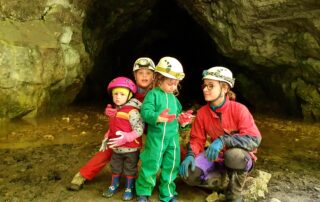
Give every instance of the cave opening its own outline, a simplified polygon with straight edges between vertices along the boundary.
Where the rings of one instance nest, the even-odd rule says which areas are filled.
[[[204,103],[202,92],[200,87],[202,82],[202,71],[213,66],[222,65],[230,67],[230,61],[218,53],[216,46],[206,31],[182,8],[177,5],[175,1],[171,0],[164,0],[157,3],[152,10],[152,14],[145,23],[136,25],[112,43],[104,46],[94,62],[95,63],[91,73],[87,77],[83,88],[75,100],[75,104],[92,104],[104,106],[112,101],[106,90],[108,83],[114,78],[118,76],[126,76],[133,79],[132,71],[132,67],[135,60],[140,57],[151,57],[157,65],[160,58],[164,56],[170,56],[175,57],[182,63],[186,77],[182,82],[179,99],[185,108],[196,103],[200,104]]]

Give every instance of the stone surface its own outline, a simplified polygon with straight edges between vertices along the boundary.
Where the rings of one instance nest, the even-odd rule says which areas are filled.
[[[271,176],[271,174],[260,170],[255,170],[253,173],[248,176],[245,184],[243,193],[243,197],[245,201],[255,201],[260,200],[265,198],[267,193],[268,193],[268,184],[270,180]],[[225,199],[225,196],[214,191],[211,195],[209,195],[206,199],[207,202],[222,201]]]
[[[230,1],[187,1],[179,0],[180,5],[189,11],[190,15],[202,25],[214,41],[222,54],[232,59],[242,67],[245,71],[249,71],[255,78],[251,78],[252,84],[245,87],[254,89],[258,86],[263,89],[265,94],[278,102],[289,113],[297,115],[302,114],[305,119],[314,120],[319,120],[320,115],[319,110],[319,89],[320,73],[319,67],[320,51],[319,41],[320,19],[320,3],[316,0],[307,1],[291,0],[263,0],[259,1],[253,0],[244,1],[240,0]],[[247,94],[249,100],[256,102],[261,102],[261,98],[257,100],[256,96]],[[258,107],[262,107],[266,104],[261,103]],[[243,82],[240,79],[237,84]]]
[[[153,7],[158,0],[139,0],[127,2],[120,2],[115,0],[93,1],[43,0],[27,1],[12,1],[0,0],[0,77],[1,81],[0,90],[0,117],[9,118],[28,116],[35,116],[58,106],[66,105],[73,101],[81,88],[86,77],[91,70],[92,60],[111,44],[137,25],[143,24],[153,13]],[[301,1],[297,0],[199,1],[189,1],[177,0],[176,2],[184,9],[203,27],[217,47],[218,51],[236,64],[232,69],[236,74],[237,78],[236,85],[243,92],[243,97],[247,100],[257,109],[261,111],[272,111],[283,110],[290,115],[298,117],[303,117],[308,120],[320,120],[320,48],[319,44],[320,18],[320,4],[318,0]],[[247,89],[253,89],[250,93]]]
[[[59,22],[55,19],[47,20],[37,19],[27,20],[30,18],[36,18],[40,16],[33,16],[32,7],[26,6],[19,9],[31,9],[23,17],[19,10],[14,10],[11,2],[5,3],[1,1],[2,8],[10,14],[6,19],[0,21],[0,114],[0,118],[33,117],[45,113],[49,111],[53,111],[72,102],[81,88],[86,76],[91,68],[90,61],[84,47],[81,37],[81,32],[78,31],[80,24],[73,22],[75,26],[71,25],[67,26],[65,21]],[[61,13],[66,11],[61,1],[56,4],[52,1],[48,5],[52,7],[58,6],[54,13]],[[43,8],[46,13],[40,18],[51,15],[52,11],[39,2],[38,6]],[[68,13],[75,14],[70,9]],[[39,15],[42,13],[37,9]],[[82,17],[78,16],[78,21]],[[24,18],[22,22],[19,18]]]

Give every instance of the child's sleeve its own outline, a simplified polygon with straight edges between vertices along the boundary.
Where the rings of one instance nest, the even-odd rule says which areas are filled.
[[[131,125],[132,129],[133,130],[139,134],[140,137],[143,133],[144,129],[144,123],[140,114],[138,110],[136,109],[134,109],[129,112],[129,121]]]
[[[145,97],[145,98],[141,107],[141,113],[140,111],[143,121],[145,121],[147,124],[154,125],[158,122],[157,121],[158,117],[160,113],[155,111],[157,110],[155,109],[156,105],[156,98],[155,94],[152,89],[151,91],[149,91]]]

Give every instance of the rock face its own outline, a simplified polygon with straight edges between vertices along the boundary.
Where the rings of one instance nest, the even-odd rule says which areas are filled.
[[[0,24],[0,113],[0,118],[33,117],[56,109],[61,106],[69,104],[75,97],[81,88],[86,76],[90,70],[91,66],[90,61],[83,44],[81,26],[84,16],[81,10],[77,10],[74,6],[65,1],[55,1],[19,2],[19,6],[16,2],[0,1],[2,14]]]
[[[302,113],[305,119],[320,120],[320,87],[319,83],[320,79],[320,49],[319,45],[320,37],[319,33],[320,29],[320,2],[316,0],[307,1],[291,0],[252,0],[244,1],[240,0],[228,1],[187,1],[179,0],[181,6],[187,9],[190,14],[201,24],[202,24],[215,42],[222,54],[232,59],[236,60],[238,64],[243,66],[243,70],[239,70],[240,72],[245,71],[250,73],[242,76],[244,81],[240,83],[242,89],[241,92],[245,94],[246,88],[256,90],[263,90],[266,96],[272,97],[280,103],[284,103],[280,106],[293,114],[297,114]],[[252,80],[251,84],[247,85],[241,84],[248,84],[247,80]],[[250,96],[255,100],[253,95],[248,94],[244,96]],[[256,88],[257,84],[263,89]],[[260,92],[258,96],[264,96]]]
[[[8,1],[0,0],[0,117],[5,118],[26,117],[32,117],[71,103],[82,87],[96,57],[102,50],[102,46],[107,47],[113,40],[121,38],[123,33],[144,22],[153,13],[152,9],[157,0],[139,0],[127,2],[121,2],[114,0],[95,1],[65,0]],[[190,1],[176,0],[170,0],[177,3],[191,15],[204,29],[210,36],[216,45],[219,52],[238,65],[233,70],[237,76],[237,84],[243,96],[265,110],[274,110],[272,103],[266,105],[265,98],[272,100],[289,114],[311,120],[320,120],[320,49],[319,44],[320,38],[320,3],[316,0],[253,0],[243,1],[239,0],[227,1],[199,0]]]

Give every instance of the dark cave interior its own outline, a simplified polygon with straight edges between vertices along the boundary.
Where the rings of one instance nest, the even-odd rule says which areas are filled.
[[[106,88],[109,82],[114,78],[118,76],[126,76],[133,79],[132,71],[132,67],[135,60],[140,57],[149,57],[153,59],[156,65],[161,57],[166,56],[176,57],[183,65],[186,76],[181,84],[182,88],[178,97],[184,108],[186,108],[196,103],[200,104],[204,103],[202,92],[200,87],[202,82],[202,71],[214,66],[225,66],[233,70],[233,65],[226,58],[219,54],[215,45],[208,34],[205,31],[185,10],[181,8],[172,0],[166,0],[164,1],[159,1],[152,10],[152,14],[144,24],[135,26],[135,28],[128,31],[120,38],[107,47],[103,48],[96,60],[92,71],[88,76],[82,90],[77,97],[75,101],[76,104],[90,104],[105,105],[111,102],[111,97],[106,93]],[[237,89],[233,89],[237,94]]]

